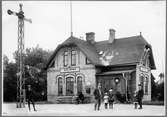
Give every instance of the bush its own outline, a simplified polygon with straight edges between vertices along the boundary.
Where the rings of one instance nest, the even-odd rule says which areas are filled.
[[[162,83],[157,86],[157,99],[160,101],[164,101],[164,82]]]

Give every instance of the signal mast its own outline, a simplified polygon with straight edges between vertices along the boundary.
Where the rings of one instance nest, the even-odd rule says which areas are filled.
[[[17,78],[17,103],[16,107],[19,108],[25,107],[25,86],[24,71],[23,55],[24,51],[24,21],[29,21],[27,22],[32,23],[31,19],[29,19],[25,18],[24,13],[22,9],[22,6],[24,5],[20,4],[19,5],[20,9],[18,13],[13,11],[9,10],[6,12],[10,15],[13,15],[18,17],[18,62],[17,60],[18,64],[17,62],[18,67]]]

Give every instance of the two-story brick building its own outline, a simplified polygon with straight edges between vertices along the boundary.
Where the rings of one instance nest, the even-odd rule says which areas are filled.
[[[151,70],[155,68],[154,58],[153,57],[151,45],[145,40],[141,34],[137,36],[127,37],[125,38],[115,39],[115,30],[111,29],[109,31],[109,39],[103,41],[95,42],[95,33],[91,32],[86,34],[86,40],[79,39],[73,36],[70,37],[57,47],[52,56],[50,57],[46,67],[47,69],[47,95],[48,101],[56,103],[58,99],[63,98],[76,96],[78,92],[82,92],[86,96],[93,97],[93,92],[99,82],[101,83],[103,91],[107,91],[111,88],[113,88],[115,92],[120,92],[121,94],[125,94],[128,99],[134,92],[134,91],[138,89],[138,84],[141,83],[144,90],[144,100],[151,100]]]

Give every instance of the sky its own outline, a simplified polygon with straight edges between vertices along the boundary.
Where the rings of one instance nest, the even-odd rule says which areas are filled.
[[[72,18],[73,36],[85,39],[85,33],[90,32],[95,32],[95,41],[100,41],[109,39],[109,29],[116,29],[116,38],[128,37],[133,36],[139,35],[141,32],[146,41],[152,45],[153,52],[155,63],[157,70],[151,70],[157,81],[160,73],[165,71],[165,61],[166,39],[166,5],[166,1],[72,1]],[[25,17],[33,19],[31,23],[25,21],[25,30],[24,34],[25,44],[25,48],[35,47],[38,45],[42,48],[48,50],[55,50],[58,44],[60,44],[64,41],[70,36],[71,28],[70,5],[70,1],[7,1],[2,1],[2,54],[7,55],[10,61],[14,61],[13,57],[13,53],[17,50],[17,26],[18,20],[16,16],[8,15],[7,12],[8,9],[17,12],[19,11],[19,3],[23,3],[23,9]]]

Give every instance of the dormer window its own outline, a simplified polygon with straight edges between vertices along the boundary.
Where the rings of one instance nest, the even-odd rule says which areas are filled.
[[[63,57],[63,62],[65,68],[68,64],[68,53],[69,52],[65,51]]]
[[[86,64],[91,64],[91,63],[86,56],[85,61]]]
[[[71,64],[72,66],[76,66],[76,52],[77,51],[73,50],[71,52]]]

